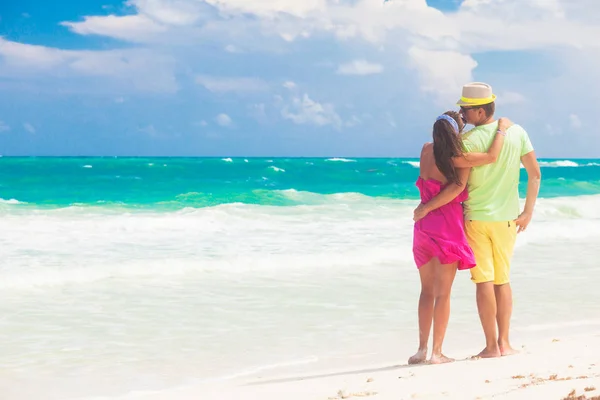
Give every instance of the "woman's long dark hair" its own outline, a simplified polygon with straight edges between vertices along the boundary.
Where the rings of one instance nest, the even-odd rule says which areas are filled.
[[[452,157],[463,156],[463,149],[462,140],[459,134],[465,126],[458,113],[453,111],[448,111],[443,114],[445,114],[453,118],[457,123],[459,127],[459,132],[455,131],[451,123],[445,120],[437,120],[433,126],[433,148],[436,164],[441,173],[443,174],[449,183],[461,184],[458,174],[452,162]]]

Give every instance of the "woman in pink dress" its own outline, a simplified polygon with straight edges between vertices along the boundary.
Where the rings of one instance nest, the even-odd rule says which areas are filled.
[[[470,168],[495,162],[504,143],[504,131],[513,124],[503,117],[499,121],[498,132],[487,153],[464,153],[460,135],[465,125],[457,112],[448,111],[437,118],[433,126],[433,143],[426,143],[423,147],[420,158],[420,175],[416,183],[420,191],[421,203],[425,204],[438,194],[447,185],[454,185],[456,196],[452,201],[430,212],[423,218],[414,223],[413,256],[420,274],[421,290],[418,309],[419,329],[419,350],[409,360],[409,365],[426,362],[429,336],[433,322],[433,350],[430,362],[435,364],[454,361],[442,354],[442,345],[448,323],[450,310],[450,293],[457,270],[466,270],[475,266],[474,255],[466,239],[462,203],[468,196],[466,186]]]

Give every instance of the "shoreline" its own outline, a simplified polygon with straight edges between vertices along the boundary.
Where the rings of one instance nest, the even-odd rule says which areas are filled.
[[[455,362],[437,365],[387,365],[310,373],[276,377],[259,378],[236,384],[232,382],[209,386],[205,385],[193,386],[163,392],[131,394],[121,398],[131,400],[190,400],[194,399],[211,400],[274,400],[278,399],[295,400],[330,400],[349,399],[390,400],[413,399],[493,399],[518,400],[522,399],[567,400],[600,400],[600,329],[590,333],[529,342],[522,347],[519,354],[499,358],[471,360],[469,354],[462,353]]]

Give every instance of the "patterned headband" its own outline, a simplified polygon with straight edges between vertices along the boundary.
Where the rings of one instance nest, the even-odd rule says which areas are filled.
[[[442,120],[444,120],[448,121],[452,126],[457,134],[459,133],[459,128],[458,124],[455,119],[445,114],[443,114],[436,118],[436,121],[444,119]]]

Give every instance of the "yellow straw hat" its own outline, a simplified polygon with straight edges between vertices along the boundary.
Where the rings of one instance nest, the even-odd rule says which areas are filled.
[[[494,95],[492,91],[492,87],[488,84],[480,82],[473,82],[467,84],[463,86],[462,91],[462,95],[460,99],[457,103],[457,105],[462,106],[479,106],[491,103],[496,100],[496,95]]]

